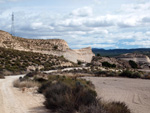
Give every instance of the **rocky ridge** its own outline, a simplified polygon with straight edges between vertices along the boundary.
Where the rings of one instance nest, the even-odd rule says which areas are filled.
[[[40,53],[45,54],[49,54],[59,56],[65,56],[63,57],[73,62],[77,63],[78,60],[86,62],[91,62],[92,58],[94,55],[90,47],[81,49],[75,50],[70,49],[66,41],[65,41],[61,39],[46,39],[48,40],[40,39],[28,39],[17,37],[12,36],[12,35],[7,32],[3,31],[0,30],[0,47],[15,49],[15,50],[28,51]]]

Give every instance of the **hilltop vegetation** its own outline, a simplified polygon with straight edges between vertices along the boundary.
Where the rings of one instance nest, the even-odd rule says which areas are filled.
[[[37,53],[21,51],[11,49],[1,48],[0,46],[0,71],[2,72],[7,70],[8,71],[14,73],[19,72],[19,73],[27,71],[29,69],[34,70],[36,68],[40,70],[48,70],[53,69],[60,68],[68,66],[72,66],[75,65],[75,64],[67,60],[62,56],[61,57],[50,55]]]

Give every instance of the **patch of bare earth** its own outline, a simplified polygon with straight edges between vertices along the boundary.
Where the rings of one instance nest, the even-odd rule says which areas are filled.
[[[37,93],[32,91],[32,89],[28,89],[24,92],[20,91],[20,89],[16,88],[13,87],[13,82],[14,80],[20,78],[17,76],[9,76],[4,79],[0,79],[0,112],[3,113],[48,113],[48,110],[43,106],[44,99],[43,95]]]
[[[87,80],[91,80],[95,86],[99,97],[103,97],[101,98],[108,101],[119,101],[124,102],[128,105],[131,110],[131,112],[136,113],[149,113],[150,111],[150,80],[135,79],[121,78],[112,78],[92,77],[86,77]]]

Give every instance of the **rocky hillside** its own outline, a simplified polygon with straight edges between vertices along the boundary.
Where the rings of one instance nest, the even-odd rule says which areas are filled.
[[[91,62],[93,66],[103,66],[101,65],[105,62],[107,62],[113,65],[113,64],[118,68],[131,68],[131,67],[128,61],[125,61],[120,59],[108,57],[99,57],[95,56],[97,57],[93,57],[92,62]]]
[[[49,54],[59,56],[63,56],[67,59],[73,62],[77,63],[78,60],[86,62],[91,62],[91,60],[94,55],[90,47],[88,48],[81,49],[77,50],[73,50],[69,48],[68,44],[64,40],[58,39],[50,39],[46,40],[42,39],[28,39],[17,37],[15,37],[11,35],[7,32],[3,31],[0,31],[0,47],[15,49],[15,50],[28,51],[40,53],[45,54]]]
[[[61,57],[50,55],[37,53],[21,51],[11,49],[1,48],[0,46],[0,72],[7,75],[10,74],[14,74],[18,73],[18,74],[33,70],[37,69],[41,70],[45,70],[56,69],[66,67],[72,67],[76,66],[75,64],[67,60],[63,57]]]
[[[142,67],[140,68],[145,68],[149,69],[150,65],[150,58],[147,56],[142,54],[136,53],[126,53],[128,54],[123,54],[118,57],[119,59],[127,61],[131,60],[136,62],[137,63]]]

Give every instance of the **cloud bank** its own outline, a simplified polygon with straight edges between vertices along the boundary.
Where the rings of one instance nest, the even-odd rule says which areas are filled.
[[[11,16],[12,10],[15,14],[15,27],[16,35],[27,38],[40,38],[45,39],[58,38],[66,40],[71,48],[80,48],[90,46],[94,48],[135,48],[150,47],[150,14],[149,16],[150,8],[150,2],[143,2],[136,4],[122,4],[116,12],[110,12],[102,15],[98,13],[95,7],[91,6],[85,6],[76,8],[71,10],[64,13],[59,13],[59,11],[50,11],[49,9],[37,6],[33,7],[18,7],[2,8],[0,12],[0,21],[2,22],[0,26],[2,30],[10,31],[11,23]],[[92,2],[98,2],[100,6],[103,5],[101,1],[96,0]],[[20,0],[6,0],[10,2],[16,2]],[[5,2],[4,0],[0,0],[0,3]]]

